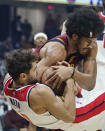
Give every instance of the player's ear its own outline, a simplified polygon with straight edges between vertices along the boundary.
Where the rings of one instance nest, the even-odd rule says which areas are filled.
[[[20,75],[20,79],[19,77],[20,81],[26,81],[27,77],[28,76],[24,73],[21,73]]]
[[[72,34],[72,38],[74,41],[78,39],[80,37],[76,34]]]

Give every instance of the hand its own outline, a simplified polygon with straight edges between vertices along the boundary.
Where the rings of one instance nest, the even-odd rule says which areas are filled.
[[[62,65],[68,67],[70,67],[70,64],[69,63],[65,61],[60,61],[62,62],[57,62],[57,65],[60,65],[58,66]]]
[[[73,79],[69,79],[66,81],[67,87],[72,88],[73,88],[74,92],[75,97],[79,92],[80,90],[80,87],[77,82],[76,83]]]
[[[47,79],[46,84],[48,85],[52,82],[53,82],[52,87],[53,89],[56,88],[58,89],[60,87],[61,83],[65,81],[70,78],[73,72],[73,67],[59,66],[52,66],[52,67],[54,71]]]
[[[74,89],[74,94],[77,95],[78,94],[80,90],[80,86],[75,82]]]
[[[90,51],[88,57],[95,58],[96,58],[98,48],[97,47],[97,42],[93,41],[91,45],[90,46]]]

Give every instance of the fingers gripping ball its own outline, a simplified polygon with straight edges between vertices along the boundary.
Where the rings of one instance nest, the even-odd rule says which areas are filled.
[[[44,84],[45,84],[51,88],[52,88],[52,84],[53,84],[55,80],[54,80],[51,82],[47,84],[46,83],[47,79],[49,76],[49,75],[53,73],[53,69],[52,68],[48,68],[44,73],[42,77],[42,81],[40,81]],[[67,83],[63,82],[60,87],[59,89],[55,88],[52,90],[54,91],[56,95],[61,96],[63,95],[64,89],[66,84]]]

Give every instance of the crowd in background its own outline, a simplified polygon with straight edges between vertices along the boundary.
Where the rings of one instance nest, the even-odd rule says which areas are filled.
[[[49,39],[55,36],[60,34],[59,24],[60,19],[56,21],[56,20],[53,19],[51,15],[48,15],[48,18],[46,19],[44,31],[46,33],[40,33],[36,35],[34,34],[33,36],[32,31],[32,26],[28,21],[26,18],[23,23],[21,20],[21,16],[16,16],[16,18],[11,22],[10,31],[10,35],[4,41],[0,41],[0,131],[36,131],[48,131],[47,129],[41,128],[36,127],[32,125],[30,127],[30,123],[21,117],[14,111],[11,108],[6,101],[3,94],[3,80],[6,73],[5,66],[4,58],[6,53],[12,50],[22,48],[28,49],[29,48],[33,50],[34,52],[38,52],[38,49],[39,51],[41,45],[37,45],[41,43],[42,45]],[[40,34],[44,35],[44,40],[42,36],[40,39]]]

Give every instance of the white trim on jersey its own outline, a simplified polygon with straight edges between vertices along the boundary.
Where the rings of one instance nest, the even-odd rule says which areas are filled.
[[[12,78],[13,77],[8,77],[8,78],[4,83],[3,81],[3,86],[5,86],[6,85],[8,80]]]
[[[100,13],[104,18],[105,16],[102,11],[101,13],[100,11]]]

